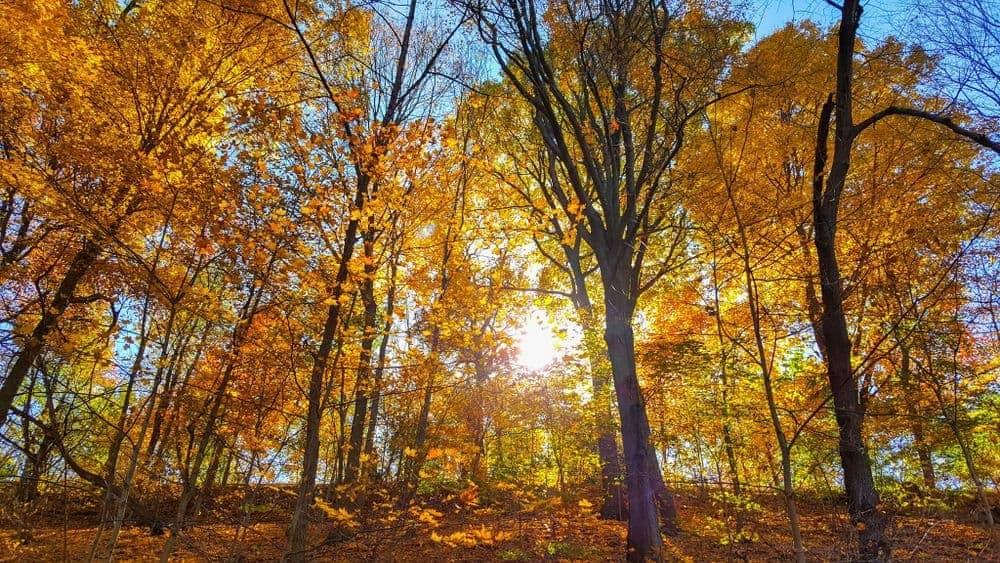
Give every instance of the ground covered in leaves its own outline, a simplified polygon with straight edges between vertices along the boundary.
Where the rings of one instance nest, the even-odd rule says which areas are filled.
[[[533,496],[511,487],[482,492],[473,487],[427,498],[408,510],[397,510],[386,497],[346,498],[342,493],[317,502],[313,514],[309,559],[352,561],[518,561],[555,560],[611,561],[624,559],[625,524],[598,519],[589,501]],[[780,499],[766,496],[742,504],[738,512],[728,498],[692,488],[679,493],[683,533],[665,541],[670,559],[696,561],[749,560],[790,560],[790,541]],[[284,532],[293,498],[291,488],[257,487],[225,489],[204,500],[198,515],[181,534],[176,560],[266,561],[280,559],[284,548]],[[0,559],[14,561],[89,560],[99,523],[99,495],[79,490],[51,492],[31,509],[6,504],[0,529]],[[1000,551],[983,527],[972,521],[964,506],[909,505],[895,510],[892,532],[896,560],[957,561],[1000,561]],[[850,557],[852,530],[843,507],[833,499],[802,498],[800,502],[804,539],[810,560],[837,561]],[[167,536],[151,535],[149,526],[130,523],[122,529],[114,554],[117,560],[155,560]],[[166,493],[158,496],[162,514],[170,514],[171,497]]]

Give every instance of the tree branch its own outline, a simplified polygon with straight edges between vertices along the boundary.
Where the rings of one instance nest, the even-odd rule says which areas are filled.
[[[958,124],[950,117],[912,108],[890,106],[856,124],[851,135],[855,137],[869,127],[888,117],[896,115],[903,116],[915,117],[941,125],[962,137],[994,152],[1000,155],[1000,142],[995,141],[983,133],[966,128]]]

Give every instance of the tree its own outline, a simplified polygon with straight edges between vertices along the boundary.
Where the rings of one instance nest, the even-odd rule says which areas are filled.
[[[694,5],[636,2],[611,5],[587,2],[561,2],[541,5],[531,0],[471,3],[480,34],[494,54],[506,78],[533,109],[535,123],[555,170],[542,188],[573,224],[566,244],[580,237],[593,252],[600,271],[605,303],[605,338],[611,363],[621,422],[629,512],[628,557],[635,560],[661,557],[660,518],[668,531],[676,532],[676,507],[662,480],[658,462],[649,441],[650,429],[636,371],[632,319],[639,295],[671,268],[669,257],[643,276],[644,259],[664,232],[669,232],[678,211],[672,199],[670,167],[682,146],[690,119],[718,97],[717,87],[724,68],[738,46],[734,36],[740,25]]]
[[[888,557],[891,549],[885,534],[888,523],[872,478],[871,461],[863,443],[862,428],[863,415],[859,401],[858,386],[851,364],[852,345],[845,316],[843,288],[837,254],[836,239],[839,202],[850,170],[852,153],[858,136],[868,128],[891,116],[905,116],[928,120],[948,128],[956,134],[1000,154],[1000,144],[983,134],[958,125],[951,117],[908,107],[890,106],[855,124],[853,116],[853,90],[855,47],[862,12],[860,1],[843,1],[838,36],[835,89],[823,106],[818,127],[812,180],[813,185],[814,240],[816,248],[823,309],[820,321],[830,384],[840,435],[839,449],[850,513],[857,525],[861,557],[869,558]],[[827,170],[828,145],[832,133],[833,153]]]
[[[569,300],[576,315],[575,320],[583,336],[583,346],[590,364],[593,394],[592,409],[598,423],[596,446],[601,462],[603,497],[600,513],[604,518],[626,519],[616,428],[611,417],[610,365],[599,321],[601,314],[596,307],[603,299],[591,296],[594,284],[589,282],[596,270],[592,256],[581,247],[583,239],[574,235],[576,219],[563,217],[558,200],[546,196],[544,185],[559,179],[548,176],[556,170],[551,155],[543,146],[540,136],[532,125],[532,112],[529,105],[512,103],[512,92],[489,93],[473,98],[478,109],[489,116],[489,123],[507,124],[501,127],[484,127],[477,130],[484,147],[492,153],[482,157],[489,162],[497,182],[511,191],[515,200],[520,200],[523,213],[520,224],[510,230],[511,240],[527,231],[539,254],[549,262],[546,270],[553,270],[558,276],[549,275],[545,269],[539,277],[539,288],[509,288],[514,291],[528,291],[539,295],[562,296]],[[513,210],[504,208],[501,213],[509,217]]]

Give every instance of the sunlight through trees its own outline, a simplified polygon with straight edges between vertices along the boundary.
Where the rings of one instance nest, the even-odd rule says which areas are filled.
[[[19,559],[419,560],[988,559],[1000,552],[1000,209],[1000,126],[997,105],[1000,8],[994,0],[902,2],[899,25],[878,24],[859,0],[815,2],[819,17],[754,29],[764,5],[717,0],[159,0],[0,0],[0,543]]]

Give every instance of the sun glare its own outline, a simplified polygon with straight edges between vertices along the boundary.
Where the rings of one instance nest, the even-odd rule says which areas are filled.
[[[539,314],[532,314],[523,327],[518,344],[518,362],[523,366],[531,370],[539,370],[555,360],[557,353],[557,344],[556,339],[549,325],[542,320]]]

